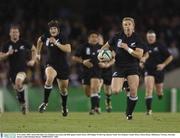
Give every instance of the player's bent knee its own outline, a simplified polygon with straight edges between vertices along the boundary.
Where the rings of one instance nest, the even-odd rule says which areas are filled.
[[[15,88],[18,90],[22,89],[23,85],[22,81],[18,79],[15,81]]]
[[[99,91],[99,87],[97,86],[98,87],[93,86],[92,88],[91,86],[91,91],[94,92],[98,92]]]
[[[112,93],[117,94],[120,92],[120,89],[114,88],[112,88]]]
[[[68,91],[67,87],[61,87],[60,90],[65,93],[69,92]]]
[[[53,84],[54,78],[52,77],[47,77],[46,81],[46,85],[51,86]]]

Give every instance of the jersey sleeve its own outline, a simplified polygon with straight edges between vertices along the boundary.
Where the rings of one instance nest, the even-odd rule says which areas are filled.
[[[4,53],[8,52],[8,48],[7,44],[6,44],[2,45],[2,46],[0,51]]]
[[[46,35],[44,34],[40,36],[41,41],[44,43],[45,43],[46,39]]]
[[[75,54],[74,55],[78,57],[83,57],[83,52],[84,48],[83,45],[81,45],[75,50]]]
[[[110,49],[111,47],[114,51],[115,50],[117,41],[117,34],[115,35],[111,38],[108,40],[108,44],[110,45]]]
[[[33,44],[27,41],[23,42],[25,43],[27,49],[30,50],[32,49],[32,46]]]
[[[144,50],[145,52],[146,48],[145,43],[143,41],[138,35],[136,39],[137,39],[137,46],[136,47]]]
[[[161,45],[159,46],[160,52],[164,58],[167,58],[171,55],[169,51],[168,52],[168,48],[164,45]]]
[[[66,37],[63,35],[60,36],[61,42],[59,43],[63,44],[63,45],[68,43],[67,37]]]

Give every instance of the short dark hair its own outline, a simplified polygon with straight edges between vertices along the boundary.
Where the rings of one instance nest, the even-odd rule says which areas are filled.
[[[152,33],[156,34],[154,30],[148,30],[147,33],[152,34]]]
[[[18,29],[20,32],[21,28],[19,24],[11,24],[10,29],[10,30],[13,29]]]
[[[99,35],[100,33],[98,31],[92,30],[88,32],[88,38],[91,34],[95,34]]]
[[[49,29],[50,28],[53,27],[57,27],[59,29],[60,28],[60,24],[58,20],[51,20],[48,24]]]

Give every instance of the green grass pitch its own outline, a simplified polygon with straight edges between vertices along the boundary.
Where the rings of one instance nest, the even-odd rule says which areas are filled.
[[[41,132],[66,133],[70,132],[85,133],[90,133],[92,132],[97,133],[101,132],[102,133],[106,133],[110,132],[115,133],[124,133],[122,132],[128,133],[132,132],[133,133],[137,132],[138,133],[147,132],[151,133],[156,132],[170,133],[169,132],[176,133],[180,132],[180,113],[154,113],[150,116],[145,115],[145,113],[134,113],[134,117],[133,120],[126,120],[124,113],[112,112],[114,113],[102,113],[99,115],[95,115],[91,116],[87,113],[83,112],[70,112],[68,117],[64,117],[58,112],[46,112],[42,114],[36,112],[31,112],[26,115],[25,116],[18,112],[6,112],[0,115],[0,132]]]

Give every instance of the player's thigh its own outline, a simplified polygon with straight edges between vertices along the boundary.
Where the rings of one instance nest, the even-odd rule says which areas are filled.
[[[137,75],[129,75],[127,78],[128,84],[130,89],[130,93],[134,96],[136,96],[137,91],[139,84],[139,76]]]
[[[67,80],[65,80],[57,79],[58,86],[60,90],[64,92],[65,91],[67,91],[68,86],[69,82],[68,78]]]
[[[53,67],[49,66],[47,67],[46,67],[45,71],[46,79],[53,80],[54,80],[54,79],[57,75],[57,73],[55,69]]]
[[[99,91],[100,83],[100,79],[98,78],[91,78],[90,80],[90,84],[91,92],[94,93],[95,91],[95,93]]]
[[[112,92],[117,94],[118,93],[122,90],[122,87],[124,82],[124,78],[118,77],[113,77],[112,80],[111,86]]]

